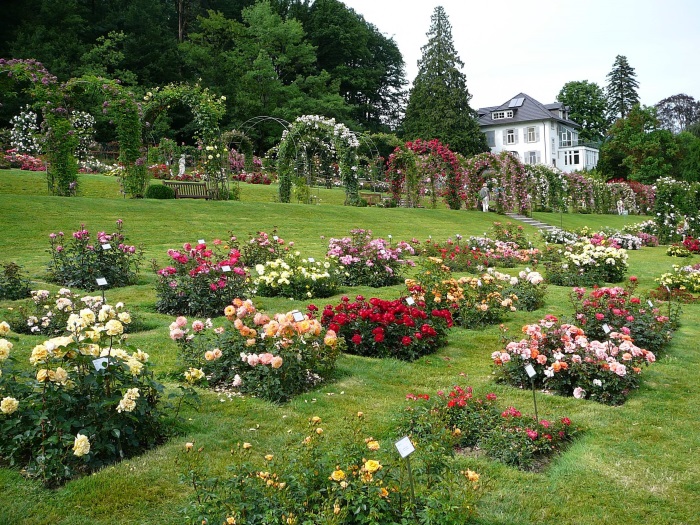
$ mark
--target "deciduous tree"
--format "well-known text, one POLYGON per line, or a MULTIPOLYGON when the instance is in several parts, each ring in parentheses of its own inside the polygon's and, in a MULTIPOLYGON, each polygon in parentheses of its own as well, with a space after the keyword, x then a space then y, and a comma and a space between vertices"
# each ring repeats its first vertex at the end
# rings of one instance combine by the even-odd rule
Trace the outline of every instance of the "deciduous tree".
POLYGON ((580 140, 586 142, 595 142, 602 141, 609 126, 607 101, 603 89, 595 83, 584 80, 568 82, 562 88, 557 96, 557 100, 570 108, 569 115, 571 119, 582 126, 579 135, 580 140))
POLYGON ((678 94, 666 98, 657 103, 655 106, 661 127, 675 133, 679 133, 685 130, 692 124, 700 120, 700 101, 696 101, 693 97, 685 94, 678 94))

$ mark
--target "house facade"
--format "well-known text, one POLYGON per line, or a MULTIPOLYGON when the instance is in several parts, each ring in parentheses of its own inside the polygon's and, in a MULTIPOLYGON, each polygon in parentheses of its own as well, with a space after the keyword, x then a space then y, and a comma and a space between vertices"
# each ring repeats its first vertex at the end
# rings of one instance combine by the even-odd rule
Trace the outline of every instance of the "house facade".
POLYGON ((569 119, 568 108, 561 103, 542 104, 524 93, 520 93, 500 106, 485 107, 478 110, 478 120, 482 131, 486 136, 491 152, 498 153, 505 150, 516 154, 524 164, 548 164, 566 172, 578 171, 596 168, 599 156, 599 149, 579 143, 578 132, 581 126, 569 119))

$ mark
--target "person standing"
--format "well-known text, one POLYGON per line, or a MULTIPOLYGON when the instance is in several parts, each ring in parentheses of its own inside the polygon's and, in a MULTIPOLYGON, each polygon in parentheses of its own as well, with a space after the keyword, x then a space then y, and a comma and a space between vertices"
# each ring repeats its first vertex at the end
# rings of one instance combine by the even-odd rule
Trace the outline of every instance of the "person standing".
POLYGON ((489 212, 489 197, 490 197, 488 188, 485 182, 482 187, 479 191, 478 194, 482 204, 482 212, 489 212))

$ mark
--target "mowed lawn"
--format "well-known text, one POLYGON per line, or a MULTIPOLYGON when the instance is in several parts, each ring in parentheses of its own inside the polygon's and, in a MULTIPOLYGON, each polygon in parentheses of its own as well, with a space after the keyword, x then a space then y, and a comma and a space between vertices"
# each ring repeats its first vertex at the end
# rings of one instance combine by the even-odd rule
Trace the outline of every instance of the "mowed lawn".
MULTIPOLYGON (((261 454, 273 453, 304 434, 309 416, 320 415, 328 432, 346 417, 363 410, 369 431, 387 450, 407 393, 430 393, 456 385, 472 385, 477 393, 496 392, 502 406, 513 405, 531 413, 532 393, 493 383, 490 354, 502 345, 498 326, 480 330, 452 329, 447 348, 412 363, 347 356, 340 358, 338 380, 280 406, 249 398, 220 399, 215 393, 202 391, 203 405, 199 411, 187 410, 184 433, 158 448, 51 491, 22 476, 18 469, 0 468, 0 525, 182 524, 182 510, 193 495, 191 487, 179 481, 184 468, 179 459, 187 440, 205 448, 211 472, 224 474, 232 446, 241 441, 250 441, 261 454)), ((485 491, 479 503, 477 523, 484 525, 531 524, 700 524, 700 467, 695 459, 700 448, 700 379, 700 305, 684 305, 682 323, 664 357, 644 371, 642 387, 620 408, 538 393, 540 417, 567 416, 586 429, 583 435, 541 473, 526 473, 483 458, 463 458, 464 464, 481 474, 485 491)), ((166 250, 189 242, 236 236, 243 241, 258 230, 271 232, 273 228, 305 256, 323 257, 329 238, 347 235, 352 228, 371 229, 377 237, 392 235, 393 241, 488 234, 494 221, 508 221, 502 216, 466 210, 353 208, 343 206, 343 190, 313 189, 319 204, 309 205, 276 203, 276 186, 241 185, 242 200, 228 202, 131 200, 120 197, 118 179, 96 176, 81 176, 81 196, 67 199, 47 196, 44 174, 1 170, 0 175, 0 262, 17 261, 34 281, 33 288, 58 288, 44 282, 49 233, 62 231, 69 235, 83 224, 92 233, 111 230, 121 217, 130 243, 144 246, 146 256, 138 285, 106 292, 109 302, 122 301, 145 320, 151 329, 132 335, 132 342, 150 354, 160 380, 173 389, 172 371, 177 370, 176 345, 167 337, 171 317, 155 313, 153 258, 159 268, 167 262, 166 250)), ((641 289, 655 288, 654 279, 678 263, 660 247, 630 252, 630 275, 638 276, 641 289)), ((505 323, 515 338, 523 325, 550 313, 561 317, 572 314, 567 288, 550 286, 545 307, 537 312, 516 312, 505 323)), ((565 227, 621 227, 637 220, 633 217, 600 216, 537 213, 536 218, 565 227)), ((256 298, 256 303, 271 312, 305 308, 308 303, 278 298, 256 298)), ((346 288, 343 294, 398 298, 406 289, 399 285, 382 289, 346 288)), ((39 338, 24 336, 14 339, 14 355, 24 361, 39 338)), ((534 244, 543 245, 534 228, 524 227, 534 244)), ((17 304, 0 301, 0 321, 4 310, 17 304)), ((340 295, 315 304, 336 303, 340 295)))

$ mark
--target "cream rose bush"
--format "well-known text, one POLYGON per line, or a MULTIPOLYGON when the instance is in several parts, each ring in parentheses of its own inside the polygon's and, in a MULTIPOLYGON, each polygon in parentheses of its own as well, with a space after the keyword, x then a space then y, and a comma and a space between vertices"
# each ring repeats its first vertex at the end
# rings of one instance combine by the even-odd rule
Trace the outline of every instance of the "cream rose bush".
MULTIPOLYGON (((42 480, 47 486, 55 486, 75 476, 93 471, 107 464, 138 454, 163 441, 169 421, 158 405, 164 387, 155 380, 147 352, 129 346, 124 335, 124 326, 131 319, 122 309, 101 303, 98 308, 73 308, 67 319, 63 333, 33 346, 24 353, 27 364, 20 363, 12 343, 4 338, 0 339, 0 433, 0 460, 22 467, 28 474, 42 480)), ((4 335, 9 336, 10 328, 4 321, 0 327, 4 335)))

